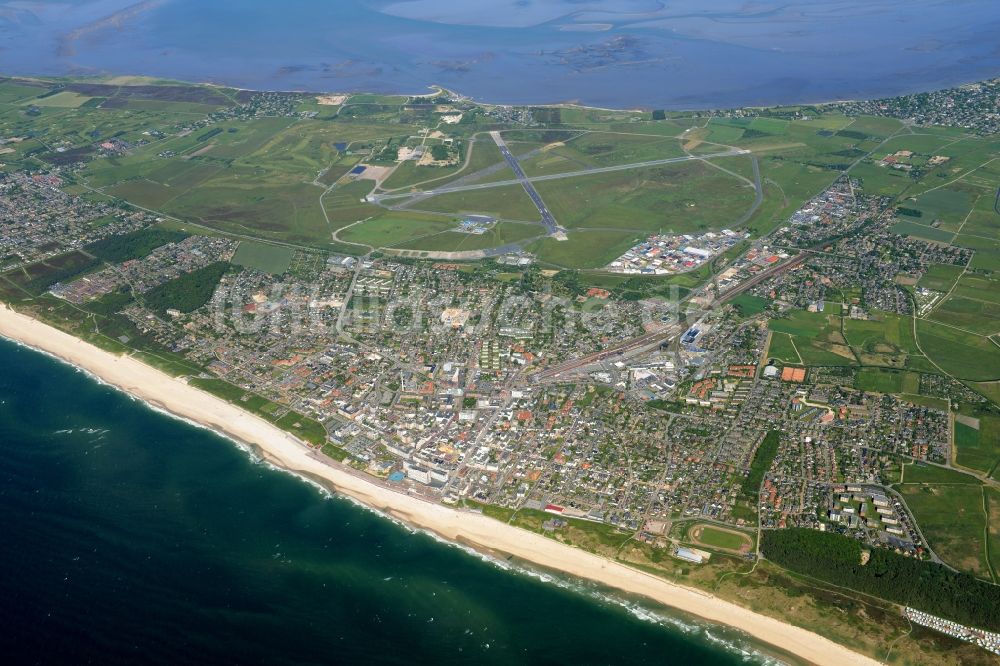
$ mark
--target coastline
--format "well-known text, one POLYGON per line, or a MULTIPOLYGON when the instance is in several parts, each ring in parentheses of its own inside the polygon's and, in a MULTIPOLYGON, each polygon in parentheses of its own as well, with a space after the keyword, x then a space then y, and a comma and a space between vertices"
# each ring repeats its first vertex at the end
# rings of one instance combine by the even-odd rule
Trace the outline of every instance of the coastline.
POLYGON ((47 353, 81 369, 153 407, 215 431, 254 448, 269 463, 324 486, 413 527, 425 530, 446 540, 489 553, 500 553, 598 583, 672 607, 713 623, 729 626, 814 665, 877 664, 874 660, 809 631, 754 612, 704 592, 684 587, 625 565, 472 512, 458 510, 394 491, 340 466, 277 427, 225 401, 193 387, 131 357, 112 354, 0 303, 0 336, 47 353))
POLYGON ((120 78, 144 79, 150 85, 189 85, 216 88, 227 88, 240 91, 262 93, 283 93, 309 95, 327 95, 342 94, 349 95, 370 94, 427 98, 443 92, 451 92, 478 105, 491 107, 514 106, 526 106, 550 108, 574 108, 619 113, 643 113, 659 108, 676 113, 712 113, 743 109, 760 110, 792 106, 823 106, 881 100, 942 91, 970 86, 1000 79, 1000 71, 986 78, 965 79, 953 84, 940 84, 929 87, 919 87, 895 93, 887 93, 874 96, 860 96, 839 98, 774 101, 762 103, 714 105, 710 103, 676 106, 639 105, 630 107, 607 107, 572 99, 546 102, 506 102, 490 101, 462 93, 458 89, 435 83, 428 84, 425 88, 437 92, 423 93, 408 93, 400 90, 375 92, 362 88, 350 88, 335 90, 315 90, 303 88, 251 87, 207 79, 179 79, 141 74, 114 74, 104 73, 77 75, 67 73, 55 74, 5 74, 0 71, 0 77, 40 81, 66 80, 71 81, 89 80, 98 83, 105 83, 120 78))

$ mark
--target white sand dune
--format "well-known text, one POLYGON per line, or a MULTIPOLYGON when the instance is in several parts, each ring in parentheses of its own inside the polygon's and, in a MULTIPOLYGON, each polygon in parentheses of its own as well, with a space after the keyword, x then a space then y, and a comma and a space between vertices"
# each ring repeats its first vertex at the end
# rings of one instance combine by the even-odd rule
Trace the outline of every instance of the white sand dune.
POLYGON ((117 356, 0 304, 0 335, 51 354, 84 370, 148 403, 258 448, 269 462, 293 472, 324 481, 330 487, 369 506, 442 537, 481 550, 505 554, 631 593, 640 595, 716 623, 734 627, 760 641, 780 648, 810 663, 825 665, 874 664, 879 663, 814 633, 749 610, 697 590, 686 588, 624 565, 472 512, 457 510, 392 490, 334 463, 279 428, 224 401, 165 374, 129 356, 117 356))

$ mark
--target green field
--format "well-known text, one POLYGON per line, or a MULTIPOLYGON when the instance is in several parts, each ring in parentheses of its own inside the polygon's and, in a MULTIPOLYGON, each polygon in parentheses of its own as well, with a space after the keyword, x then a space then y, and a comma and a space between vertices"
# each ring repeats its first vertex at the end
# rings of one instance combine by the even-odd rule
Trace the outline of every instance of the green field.
POLYGON ((969 405, 962 405, 960 412, 956 417, 954 435, 956 462, 961 466, 989 474, 993 472, 1000 461, 1000 414, 993 409, 977 409, 969 405))
POLYGON ((394 246, 405 249, 446 251, 450 252, 480 250, 503 246, 511 243, 525 241, 544 235, 545 229, 539 225, 502 221, 495 224, 482 234, 473 234, 449 230, 400 243, 394 246))
POLYGON ((795 310, 785 313, 782 317, 769 320, 768 325, 772 333, 770 356, 787 364, 813 366, 838 366, 857 365, 857 360, 850 347, 846 345, 840 330, 841 318, 839 314, 831 314, 836 308, 830 307, 830 313, 795 310))
POLYGON ((911 318, 890 313, 877 312, 868 320, 844 319, 844 334, 849 344, 858 350, 872 354, 919 354, 912 330, 911 318))
POLYGON ((397 247, 453 229, 457 226, 457 221, 453 218, 414 212, 402 211, 398 212, 389 212, 360 224, 344 229, 337 237, 348 242, 380 247, 397 247))
POLYGON ((950 243, 955 236, 954 232, 948 231, 942 228, 937 228, 915 222, 903 220, 899 222, 892 227, 892 231, 898 234, 933 241, 945 243, 950 243))
POLYGON ((748 294, 741 294, 735 298, 730 302, 735 306, 739 308, 740 312, 745 316, 752 316, 760 313, 766 310, 770 305, 771 301, 766 299, 748 294))
POLYGON ((920 378, 917 373, 877 368, 866 368, 859 369, 856 376, 854 387, 860 390, 871 392, 899 394, 903 393, 914 394, 919 393, 920 378))
POLYGON ((287 271, 292 258, 293 250, 288 247, 250 241, 241 241, 231 261, 236 264, 247 268, 251 268, 274 275, 280 275, 287 271))
POLYGON ((987 381, 1000 379, 1000 347, 988 338, 975 336, 961 330, 926 320, 917 320, 917 333, 921 347, 927 355, 945 371, 958 378, 976 381, 987 381))
POLYGON ((803 361, 800 356, 797 349, 792 340, 792 336, 782 332, 772 332, 771 337, 770 346, 768 350, 768 357, 777 361, 783 364, 802 365, 803 361))
POLYGON ((606 230, 588 230, 572 232, 567 241, 558 241, 552 238, 546 238, 530 245, 527 249, 537 253, 539 261, 563 268, 588 268, 603 267, 621 255, 644 236, 635 232, 606 230))
POLYGON ((975 191, 947 187, 929 191, 916 197, 903 201, 900 205, 906 209, 919 212, 920 216, 909 216, 914 221, 927 225, 937 223, 947 228, 955 229, 965 220, 979 196, 975 191))
POLYGON ((946 292, 954 285, 963 271, 963 267, 946 264, 932 264, 918 282, 918 286, 932 290, 946 292))
POLYGON ((460 214, 482 214, 510 220, 534 221, 540 219, 540 214, 520 184, 442 194, 421 200, 413 205, 414 209, 439 213, 460 214))
MULTIPOLYGON (((941 303, 928 315, 928 319, 944 323, 980 335, 992 335, 1000 332, 1000 303, 961 296, 954 294, 941 303)), ((993 296, 987 291, 984 295, 987 299, 993 296)))
POLYGON ((805 310, 793 310, 778 318, 769 320, 769 327, 772 331, 776 331, 807 338, 827 338, 839 334, 839 317, 819 312, 809 312, 805 310))
POLYGON ((904 475, 904 483, 896 487, 902 496, 932 548, 945 562, 959 569, 986 579, 991 579, 989 564, 987 560, 985 538, 986 528, 983 489, 979 481, 969 476, 950 482, 920 483, 911 482, 909 470, 904 475))
POLYGON ((968 474, 963 472, 934 465, 909 463, 903 466, 903 484, 926 484, 931 485, 946 484, 950 485, 959 484, 970 484, 979 485, 979 480, 968 474))
POLYGON ((560 224, 572 230, 581 228, 626 230, 649 234, 664 231, 683 233, 722 229, 731 225, 749 209, 754 197, 753 189, 730 175, 698 162, 666 165, 534 183, 537 190, 560 224))

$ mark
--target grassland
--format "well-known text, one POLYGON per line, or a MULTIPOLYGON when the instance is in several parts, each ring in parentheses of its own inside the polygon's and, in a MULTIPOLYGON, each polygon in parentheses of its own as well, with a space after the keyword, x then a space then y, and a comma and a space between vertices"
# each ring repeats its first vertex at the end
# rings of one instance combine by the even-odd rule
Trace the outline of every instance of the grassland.
POLYGON ((636 163, 665 158, 683 156, 684 152, 678 140, 672 137, 652 137, 642 134, 631 134, 596 132, 577 133, 561 141, 543 144, 544 149, 536 155, 524 161, 522 165, 527 175, 532 176, 583 170, 597 167, 636 163))
POLYGON ((493 225, 484 234, 472 234, 450 230, 404 242, 394 246, 405 249, 445 251, 449 252, 483 250, 507 245, 511 243, 526 241, 544 235, 545 229, 540 225, 501 221, 493 225))
POLYGON ((442 213, 463 214, 482 214, 510 220, 535 221, 540 217, 538 211, 520 184, 515 184, 479 190, 473 190, 443 194, 424 199, 413 205, 417 209, 442 213))
POLYGON ((274 275, 280 275, 287 271, 292 258, 293 250, 289 247, 250 241, 241 241, 231 261, 233 263, 247 268, 251 268, 274 275))
POLYGON ((932 290, 947 292, 955 283, 961 275, 963 271, 963 267, 947 264, 932 264, 916 285, 921 287, 932 290))
MULTIPOLYGON (((354 95, 341 107, 321 107, 308 95, 299 99, 300 109, 320 114, 311 120, 292 116, 226 120, 192 132, 170 131, 239 99, 239 91, 178 86, 83 85, 52 91, 51 86, 6 82, 0 86, 0 101, 22 110, 32 104, 38 115, 0 114, 3 134, 37 136, 18 144, 8 166, 18 168, 40 156, 55 161, 73 159, 74 151, 94 151, 95 138, 118 136, 138 144, 125 154, 94 159, 80 172, 78 184, 179 219, 233 235, 322 248, 331 247, 331 232, 371 217, 371 237, 382 237, 386 223, 378 221, 385 211, 361 201, 376 183, 350 181, 345 173, 387 144, 412 146, 440 141, 418 133, 435 116, 403 108, 403 96, 354 95), (151 141, 141 133, 152 126, 166 131, 151 141), (65 153, 46 153, 46 146, 62 142, 65 153), (323 198, 327 216, 320 205, 321 188, 333 187, 323 198)), ((749 149, 761 159, 765 200, 748 225, 761 234, 774 227, 804 199, 830 183, 846 158, 838 153, 859 150, 896 127, 883 119, 850 119, 834 113, 799 122, 776 118, 714 120, 703 130, 690 117, 638 123, 635 114, 565 108, 560 129, 503 129, 515 154, 535 153, 523 161, 528 174, 552 173, 680 156, 687 151, 707 155, 732 144, 749 149), (848 126, 855 134, 837 134, 848 126)), ((639 235, 661 230, 692 231, 730 226, 744 214, 754 197, 745 180, 753 175, 747 157, 716 159, 715 163, 732 174, 698 162, 588 176, 540 184, 539 189, 561 224, 572 230, 569 244, 537 243, 542 262, 587 269, 602 266, 639 235)), ((389 190, 442 185, 502 163, 501 156, 480 124, 448 128, 462 147, 462 162, 448 167, 417 167, 412 161, 399 164, 382 185, 389 190)), ((450 214, 474 212, 515 220, 537 220, 537 212, 517 187, 441 196, 420 202, 419 208, 450 214)), ((390 241, 438 251, 483 246, 487 238, 463 239, 444 233, 418 240, 403 232, 390 241)), ((532 236, 513 226, 489 236, 490 240, 530 241, 532 236)), ((478 180, 506 179, 511 175, 506 166, 478 180)), ((351 236, 365 233, 352 227, 351 236)))
POLYGON ((721 229, 732 223, 748 210, 754 198, 754 190, 730 175, 698 162, 680 163, 566 179, 538 182, 535 187, 560 223, 569 229, 620 229, 648 234, 666 231, 685 233, 721 229))
POLYGON ((942 324, 926 320, 917 320, 917 334, 921 348, 945 372, 957 378, 975 381, 987 381, 1000 379, 1000 346, 988 338, 975 336, 961 330, 942 324))
POLYGON ((920 381, 919 373, 879 368, 861 368, 856 375, 854 387, 864 391, 891 394, 918 394, 920 381))
POLYGON ((903 497, 932 549, 947 563, 961 570, 989 580, 993 579, 986 541, 987 517, 985 510, 984 488, 979 480, 971 476, 935 467, 933 472, 924 466, 905 465, 903 475, 903 482, 895 487, 903 497))
POLYGON ((968 404, 960 405, 959 413, 955 415, 954 433, 955 461, 960 466, 987 474, 991 474, 995 472, 1000 461, 1000 413, 994 408, 977 408, 968 404))
POLYGON ((552 238, 546 238, 527 246, 528 251, 536 252, 539 262, 562 268, 589 268, 605 266, 622 254, 643 237, 641 233, 625 231, 587 229, 578 231, 570 235, 568 241, 559 241, 552 238))
POLYGON ((457 226, 456 218, 415 212, 402 211, 398 212, 388 212, 362 224, 345 228, 337 237, 351 243, 357 243, 374 247, 397 247, 453 229, 457 226))

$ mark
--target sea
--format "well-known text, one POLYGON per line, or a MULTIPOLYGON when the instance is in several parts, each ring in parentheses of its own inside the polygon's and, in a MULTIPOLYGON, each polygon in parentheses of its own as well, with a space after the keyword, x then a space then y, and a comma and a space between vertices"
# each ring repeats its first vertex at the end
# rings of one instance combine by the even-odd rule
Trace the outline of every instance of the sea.
MULTIPOLYGON (((256 460, 253 454, 214 433, 165 415, 43 354, 0 340, 0 651, 5 663, 392 664, 727 664, 772 662, 766 650, 737 633, 578 580, 470 552, 409 528, 256 460)), ((483 101, 502 103, 576 102, 611 108, 697 108, 877 97, 945 87, 1000 75, 1000 2, 988 0, 286 0, 0 0, 0 75, 150 76, 260 89, 421 93, 436 83, 483 101)))
POLYGON ((779 662, 741 634, 588 583, 466 550, 405 526, 263 463, 232 441, 161 412, 56 359, 0 338, 0 654, 5 664, 557 664, 759 664, 779 662))
POLYGON ((341 92, 421 93, 436 83, 483 101, 501 103, 579 102, 604 107, 684 109, 871 98, 941 88, 1000 75, 1000 4, 993 0, 135 0, 0 0, 0 73, 47 75, 139 75, 221 83, 247 88, 341 92))

